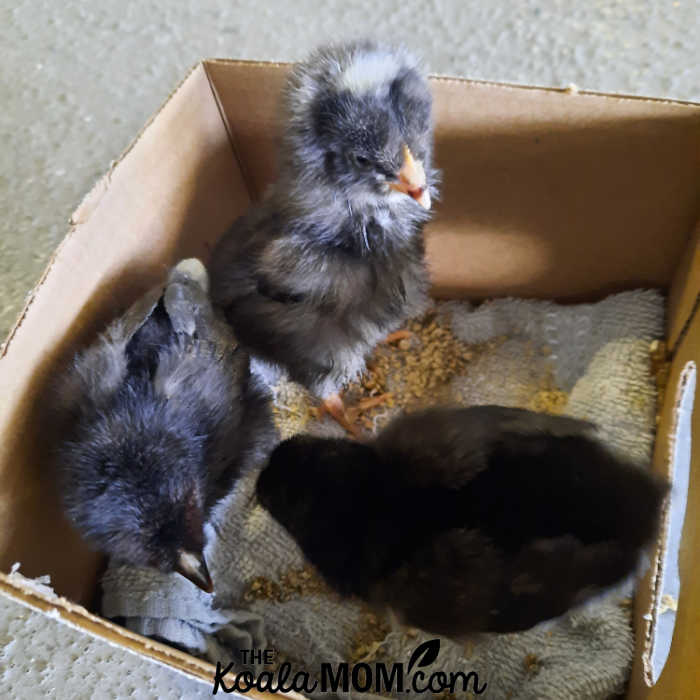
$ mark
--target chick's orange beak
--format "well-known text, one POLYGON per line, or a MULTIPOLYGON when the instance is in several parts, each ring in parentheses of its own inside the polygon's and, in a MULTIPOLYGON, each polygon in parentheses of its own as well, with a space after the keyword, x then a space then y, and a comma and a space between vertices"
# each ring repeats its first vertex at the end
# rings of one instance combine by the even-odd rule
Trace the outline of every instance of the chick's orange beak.
POLYGON ((403 163, 398 175, 399 181, 389 184, 391 188, 413 197, 424 209, 430 209, 431 205, 430 195, 427 187, 427 183, 424 169, 422 163, 414 158, 408 146, 404 145, 402 150, 403 152, 403 163))

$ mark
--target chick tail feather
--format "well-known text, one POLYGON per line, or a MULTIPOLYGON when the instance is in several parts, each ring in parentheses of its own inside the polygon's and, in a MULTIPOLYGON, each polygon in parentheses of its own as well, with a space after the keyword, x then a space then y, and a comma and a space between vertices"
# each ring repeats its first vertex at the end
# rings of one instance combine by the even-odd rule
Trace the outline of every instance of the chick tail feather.
POLYGON ((631 549, 638 549, 649 543, 657 532, 661 505, 668 488, 665 482, 636 465, 619 458, 594 438, 581 435, 558 437, 546 434, 530 435, 511 434, 503 437, 490 454, 487 467, 461 490, 460 499, 469 521, 476 523, 502 548, 514 553, 533 540, 572 536, 585 545, 616 541, 631 549))

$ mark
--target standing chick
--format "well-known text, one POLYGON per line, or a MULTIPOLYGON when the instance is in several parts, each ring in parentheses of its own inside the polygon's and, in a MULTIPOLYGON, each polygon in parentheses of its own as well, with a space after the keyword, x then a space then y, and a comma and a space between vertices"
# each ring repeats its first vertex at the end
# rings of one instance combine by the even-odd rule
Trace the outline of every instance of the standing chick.
POLYGON ((517 409, 488 406, 458 409, 434 409, 399 418, 370 444, 297 436, 278 445, 257 484, 258 499, 298 542, 305 555, 336 590, 391 610, 404 623, 454 637, 477 631, 508 632, 523 630, 560 614, 604 587, 617 583, 635 569, 641 549, 651 541, 656 530, 666 485, 642 470, 619 459, 593 438, 591 425, 574 419, 550 416, 517 409))
POLYGON ((235 477, 251 458, 264 458, 263 451, 274 436, 267 395, 249 371, 249 358, 235 341, 226 323, 216 318, 207 296, 207 274, 200 260, 183 260, 172 272, 165 287, 146 295, 122 318, 111 324, 95 344, 77 356, 56 387, 57 417, 64 425, 67 436, 57 451, 58 477, 66 512, 77 529, 100 550, 131 565, 152 566, 166 572, 177 571, 210 593, 213 586, 203 557, 205 520, 213 504, 226 493, 235 477))
POLYGON ((354 433, 338 392, 361 372, 368 352, 409 317, 421 313, 427 307, 429 282, 424 259, 423 226, 428 219, 437 173, 432 166, 433 134, 430 90, 417 62, 407 52, 363 41, 320 50, 293 70, 286 88, 282 154, 279 177, 266 199, 233 224, 215 248, 210 266, 213 302, 222 307, 238 338, 255 355, 286 369, 291 378, 322 398, 328 413, 354 433))

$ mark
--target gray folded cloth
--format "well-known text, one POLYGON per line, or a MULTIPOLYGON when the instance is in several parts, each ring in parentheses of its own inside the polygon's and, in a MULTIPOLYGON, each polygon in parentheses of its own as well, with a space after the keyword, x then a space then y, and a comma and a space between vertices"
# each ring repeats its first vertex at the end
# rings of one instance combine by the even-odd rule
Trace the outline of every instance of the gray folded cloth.
MULTIPOLYGON (((166 640, 216 662, 233 662, 238 670, 245 668, 235 649, 274 647, 296 667, 317 675, 323 662, 350 661, 359 644, 370 639, 372 622, 363 606, 316 590, 302 595, 254 599, 246 594, 257 577, 278 582, 291 571, 300 571, 306 562, 295 543, 256 501, 254 491, 260 464, 237 483, 232 493, 217 506, 207 528, 208 543, 205 554, 217 592, 211 597, 180 577, 111 563, 103 579, 103 615, 123 619, 129 629, 166 640)), ((649 461, 655 426, 655 384, 650 374, 649 343, 663 334, 663 299, 657 292, 642 290, 618 294, 592 305, 559 305, 549 302, 502 299, 472 308, 467 302, 448 302, 438 305, 439 317, 465 342, 476 343, 505 338, 470 362, 467 373, 452 380, 451 399, 465 405, 489 403, 528 407, 544 385, 569 395, 563 413, 597 422, 603 438, 615 449, 644 464, 649 461)), ((623 599, 632 592, 634 582, 628 582, 557 619, 515 635, 478 635, 466 647, 442 638, 438 659, 425 671, 477 672, 480 686, 487 684, 485 697, 530 700, 549 698, 579 700, 606 698, 623 689, 633 654, 631 619, 623 599)), ((374 629, 374 644, 365 645, 370 659, 407 662, 416 646, 434 635, 374 629)), ((313 421, 305 430, 319 434, 338 434, 335 425, 313 421)), ((468 693, 456 692, 455 697, 471 697, 468 693)))

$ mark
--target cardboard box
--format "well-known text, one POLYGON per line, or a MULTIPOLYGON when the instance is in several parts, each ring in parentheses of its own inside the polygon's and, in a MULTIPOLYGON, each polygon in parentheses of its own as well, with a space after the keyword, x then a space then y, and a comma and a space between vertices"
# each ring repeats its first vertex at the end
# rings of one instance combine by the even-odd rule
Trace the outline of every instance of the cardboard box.
MULTIPOLYGON (((700 289, 700 105, 437 78, 433 79, 437 128, 437 162, 444 172, 444 194, 426 236, 436 295, 478 298, 511 295, 569 300, 595 300, 617 290, 650 285, 668 290, 668 345, 673 360, 655 454, 655 469, 666 474, 677 411, 677 385, 687 362, 700 362, 700 315, 697 302, 700 289)), ((204 679, 212 679, 213 666, 127 631, 85 611, 96 594, 100 559, 88 550, 64 519, 47 465, 52 426, 43 398, 54 369, 148 288, 164 279, 168 267, 186 255, 207 258, 214 242, 274 178, 277 103, 287 66, 211 59, 196 66, 109 172, 97 183, 72 216, 70 230, 39 281, 0 355, 0 570, 5 571, 17 560, 28 577, 49 573, 55 590, 67 598, 58 600, 2 574, 1 592, 114 642, 204 679)), ((637 598, 637 651, 629 698, 699 698, 697 665, 700 661, 700 440, 693 446, 689 494, 679 563, 682 583, 671 652, 659 681, 650 689, 644 659, 655 622, 656 565, 641 585, 637 598)), ((696 398, 692 426, 700 437, 700 407, 696 398)), ((652 559, 660 562, 661 545, 652 559)))

